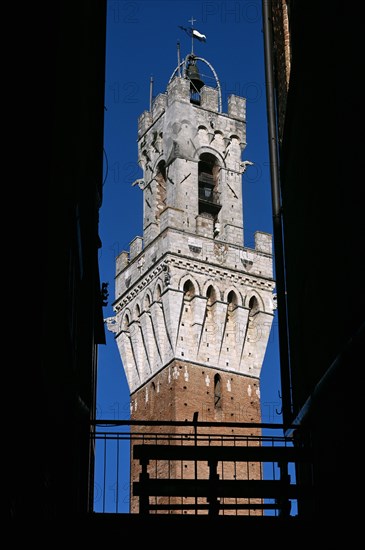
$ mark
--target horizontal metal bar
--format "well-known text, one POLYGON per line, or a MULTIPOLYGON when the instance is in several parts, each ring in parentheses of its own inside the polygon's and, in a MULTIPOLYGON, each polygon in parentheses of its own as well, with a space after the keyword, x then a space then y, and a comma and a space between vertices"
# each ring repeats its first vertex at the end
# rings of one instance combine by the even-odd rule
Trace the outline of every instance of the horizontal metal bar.
POLYGON ((151 432, 141 433, 95 432, 89 436, 93 439, 127 439, 133 441, 152 441, 156 443, 164 441, 184 444, 190 441, 194 441, 205 442, 211 444, 218 441, 220 445, 226 443, 231 445, 240 442, 248 442, 252 443, 257 442, 263 444, 269 444, 272 446, 283 444, 292 446, 293 441, 283 436, 257 436, 230 434, 197 434, 191 433, 187 434, 183 433, 169 433, 151 432))
POLYGON ((141 460, 165 460, 188 461, 208 461, 215 460, 221 462, 229 461, 238 462, 297 462, 301 461, 306 462, 311 461, 311 455, 308 449, 289 447, 265 447, 257 445, 255 446, 236 446, 202 445, 198 446, 192 445, 163 445, 153 444, 149 445, 141 444, 133 444, 133 458, 141 460))
MULTIPOLYGON (((196 510, 194 509, 203 510, 207 510, 211 508, 211 505, 208 503, 202 503, 192 504, 182 503, 180 504, 149 504, 148 506, 149 510, 196 510)), ((264 503, 266 504, 251 502, 253 503, 245 504, 234 503, 230 504, 222 503, 218 503, 217 507, 220 510, 233 510, 270 509, 278 509, 280 505, 272 503, 264 503)))
POLYGON ((207 480, 167 479, 162 480, 158 479, 148 479, 142 482, 141 481, 133 482, 133 496, 140 496, 193 497, 199 497, 214 498, 218 497, 235 498, 248 498, 295 499, 302 497, 309 496, 311 492, 308 486, 302 486, 271 480, 219 480, 215 481, 207 480))
POLYGON ((283 424, 267 423, 256 423, 234 422, 216 422, 196 421, 198 422, 190 421, 163 421, 155 420, 157 421, 149 420, 95 420, 97 419, 89 421, 91 425, 104 427, 111 426, 121 426, 125 425, 136 426, 163 426, 206 427, 217 427, 221 428, 228 427, 244 428, 272 429, 276 430, 281 429, 288 428, 290 427, 283 424))

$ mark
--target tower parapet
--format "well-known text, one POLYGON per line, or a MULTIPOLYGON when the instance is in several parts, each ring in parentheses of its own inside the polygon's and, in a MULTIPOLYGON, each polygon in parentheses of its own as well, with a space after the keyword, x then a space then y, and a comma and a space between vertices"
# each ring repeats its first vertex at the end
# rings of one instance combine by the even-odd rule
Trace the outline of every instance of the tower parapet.
POLYGON ((217 368, 237 374, 259 377, 272 322, 275 305, 273 299, 272 236, 261 232, 255 233, 255 249, 244 246, 242 191, 242 174, 248 165, 241 158, 246 145, 246 99, 232 94, 228 99, 228 113, 219 112, 219 89, 204 85, 195 66, 194 77, 199 84, 199 101, 192 92, 190 79, 176 75, 170 80, 166 92, 156 97, 150 109, 140 115, 138 129, 138 158, 144 176, 137 182, 143 193, 144 213, 143 237, 137 237, 131 242, 129 254, 124 251, 117 260, 115 312, 116 316, 116 337, 132 394, 142 387, 160 371, 177 360, 185 363, 217 368))

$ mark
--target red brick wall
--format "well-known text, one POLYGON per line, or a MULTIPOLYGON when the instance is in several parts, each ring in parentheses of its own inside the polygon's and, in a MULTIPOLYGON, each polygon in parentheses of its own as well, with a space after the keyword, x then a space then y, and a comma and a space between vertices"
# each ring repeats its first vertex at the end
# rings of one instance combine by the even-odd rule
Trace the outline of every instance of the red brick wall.
MULTIPOLYGON (((170 366, 162 370, 150 381, 131 396, 132 411, 131 420, 165 420, 192 421, 194 412, 198 412, 198 420, 212 422, 246 422, 261 423, 259 388, 258 379, 174 360, 170 366), (217 373, 220 377, 221 389, 221 407, 216 407, 214 401, 214 378, 217 373)), ((150 475, 162 477, 194 478, 194 463, 170 463, 150 463, 150 475)), ((235 479, 259 479, 261 475, 260 464, 231 464, 219 464, 218 471, 221 477, 235 479)), ((260 429, 212 428, 199 428, 198 433, 207 435, 207 439, 204 444, 222 444, 221 437, 216 434, 237 435, 261 435, 260 429)), ((139 463, 131 460, 131 482, 138 480, 140 469, 139 463)), ((166 432, 167 428, 140 428, 134 427, 132 432, 155 433, 166 432)), ((193 435, 193 427, 183 428, 168 428, 169 433, 193 435)), ((200 463, 197 477, 208 478, 208 467, 200 463)), ((131 512, 138 512, 138 499, 131 496, 131 512)), ((182 437, 176 444, 193 444, 193 440, 182 437)), ((236 445, 247 443, 235 441, 236 445)), ((157 502, 165 502, 162 498, 157 502)), ((187 498, 183 502, 190 502, 187 498)), ((224 444, 234 444, 230 442, 224 444)))

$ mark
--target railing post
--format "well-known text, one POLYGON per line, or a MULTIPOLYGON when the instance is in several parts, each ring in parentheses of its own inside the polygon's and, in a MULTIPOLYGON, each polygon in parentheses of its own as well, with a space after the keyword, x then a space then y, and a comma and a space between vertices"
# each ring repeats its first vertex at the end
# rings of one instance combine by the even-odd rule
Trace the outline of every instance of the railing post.
MULTIPOLYGON (((196 448, 198 443, 197 431, 198 413, 197 411, 193 413, 194 433, 194 444, 196 448)), ((197 459, 196 461, 195 459, 194 464, 195 488, 196 486, 198 477, 197 470, 197 459)), ((197 516, 198 512, 198 502, 196 494, 195 496, 195 513, 197 516)))
POLYGON ((279 512, 279 517, 289 517, 291 509, 291 503, 288 497, 288 489, 290 485, 290 476, 288 472, 288 463, 283 461, 282 462, 278 462, 278 466, 280 470, 280 480, 282 489, 282 493, 281 497, 277 499, 277 501, 279 512))
POLYGON ((209 488, 209 496, 207 499, 209 503, 209 508, 208 515, 219 515, 219 506, 220 502, 217 496, 216 483, 219 479, 219 475, 217 472, 218 460, 214 459, 208 462, 209 466, 209 479, 210 483, 209 488))
POLYGON ((139 514, 149 514, 149 491, 146 492, 146 486, 148 483, 150 477, 147 468, 149 463, 149 459, 140 459, 141 468, 141 472, 139 478, 142 490, 142 494, 140 495, 139 502, 139 514))

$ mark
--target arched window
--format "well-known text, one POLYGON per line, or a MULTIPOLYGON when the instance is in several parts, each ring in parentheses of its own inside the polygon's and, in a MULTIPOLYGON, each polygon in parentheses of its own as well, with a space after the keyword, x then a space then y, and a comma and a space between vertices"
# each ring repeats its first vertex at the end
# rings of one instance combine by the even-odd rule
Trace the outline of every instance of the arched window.
POLYGON ((127 331, 129 328, 130 323, 130 319, 128 315, 129 314, 126 314, 123 319, 122 328, 122 330, 127 331))
POLYGON ((214 379, 214 408, 217 409, 221 408, 222 406, 221 385, 221 378, 219 374, 215 374, 214 379))
POLYGON ((187 280, 184 284, 183 290, 184 294, 184 299, 190 300, 195 294, 195 289, 193 283, 189 280, 187 280))
POLYGON ((156 288, 156 301, 160 301, 161 297, 161 286, 159 283, 156 288))
POLYGON ((151 298, 149 294, 146 294, 144 302, 144 306, 145 310, 149 310, 149 309, 151 305, 151 298))
POLYGON ((232 312, 237 306, 238 303, 237 298, 237 297, 234 291, 230 291, 227 298, 228 306, 228 312, 232 312))
POLYGON ((259 304, 257 298, 254 296, 252 296, 249 301, 249 316, 251 317, 255 315, 259 310, 259 304))
POLYGON ((198 165, 198 183, 199 189, 198 193, 199 197, 199 214, 206 213, 204 214, 209 214, 216 220, 221 207, 219 199, 218 186, 220 167, 216 157, 209 153, 203 153, 200 157, 198 165))
POLYGON ((210 285, 207 290, 206 297, 207 295, 207 305, 212 305, 216 300, 216 292, 213 286, 211 285, 210 285))
POLYGON ((214 310, 213 305, 216 301, 216 292, 213 286, 211 284, 206 291, 207 302, 205 312, 205 321, 204 319, 205 327, 205 332, 208 332, 207 336, 214 333, 215 327, 214 310))

